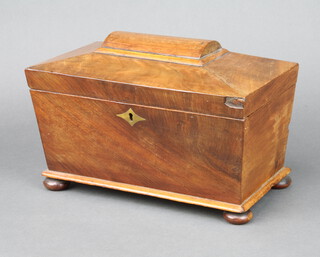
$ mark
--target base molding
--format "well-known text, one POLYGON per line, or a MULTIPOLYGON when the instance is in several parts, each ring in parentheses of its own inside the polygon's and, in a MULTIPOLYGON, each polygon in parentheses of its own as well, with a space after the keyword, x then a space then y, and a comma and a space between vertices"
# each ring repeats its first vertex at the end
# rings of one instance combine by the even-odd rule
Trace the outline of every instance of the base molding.
POLYGON ((291 172, 290 168, 283 167, 268 180, 255 192, 239 205, 237 204, 230 203, 204 198, 172 192, 156 189, 139 186, 123 183, 106 180, 78 175, 68 173, 49 170, 42 172, 42 175, 46 177, 55 179, 75 182, 90 185, 98 186, 106 188, 129 192, 139 194, 151 196, 165 199, 175 201, 196 205, 228 211, 232 212, 241 213, 248 211, 255 203, 259 200, 275 185, 285 177, 291 172))

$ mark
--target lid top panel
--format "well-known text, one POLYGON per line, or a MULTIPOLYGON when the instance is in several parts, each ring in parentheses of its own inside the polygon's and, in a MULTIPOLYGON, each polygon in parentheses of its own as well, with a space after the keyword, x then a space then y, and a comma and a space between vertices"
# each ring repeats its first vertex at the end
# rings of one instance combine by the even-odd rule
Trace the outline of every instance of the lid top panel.
POLYGON ((103 48, 113 48, 131 51, 150 53, 162 55, 169 55, 183 57, 194 58, 199 59, 222 48, 218 41, 210 40, 194 39, 177 37, 154 35, 138 33, 116 31, 109 34, 109 35, 105 40, 102 45, 103 48))

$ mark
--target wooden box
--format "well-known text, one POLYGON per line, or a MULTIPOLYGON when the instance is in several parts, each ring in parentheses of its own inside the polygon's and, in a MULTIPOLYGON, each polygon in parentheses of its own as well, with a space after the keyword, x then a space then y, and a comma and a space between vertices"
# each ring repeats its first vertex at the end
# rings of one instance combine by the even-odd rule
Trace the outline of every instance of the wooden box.
POLYGON ((298 68, 298 64, 236 53, 223 49, 217 41, 180 38, 123 32, 112 32, 103 43, 97 42, 29 68, 25 70, 33 102, 48 167, 42 174, 47 177, 44 183, 47 188, 53 190, 65 189, 71 181, 157 197, 224 210, 224 216, 229 222, 239 224, 249 221, 253 217, 250 208, 273 187, 282 189, 290 184, 289 168, 283 167, 298 68))

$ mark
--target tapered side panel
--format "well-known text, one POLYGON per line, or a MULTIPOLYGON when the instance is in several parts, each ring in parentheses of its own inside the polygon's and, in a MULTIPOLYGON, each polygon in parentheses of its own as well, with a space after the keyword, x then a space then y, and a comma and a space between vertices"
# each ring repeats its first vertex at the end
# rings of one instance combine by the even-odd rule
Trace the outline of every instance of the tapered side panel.
POLYGON ((285 155, 288 135, 288 127, 290 122, 294 95, 295 86, 293 86, 272 101, 255 112, 247 118, 245 122, 244 143, 243 171, 242 184, 242 199, 244 200, 257 190, 263 183, 271 177, 284 166, 285 155))
POLYGON ((91 177, 168 191, 237 204, 241 204, 240 183, 242 160, 243 124, 242 120, 220 118, 213 116, 195 114, 156 108, 124 104, 103 100, 35 91, 31 91, 49 170, 71 173, 83 176, 91 177), (138 115, 144 119, 131 126, 130 122, 116 115, 126 113, 130 108, 138 115))

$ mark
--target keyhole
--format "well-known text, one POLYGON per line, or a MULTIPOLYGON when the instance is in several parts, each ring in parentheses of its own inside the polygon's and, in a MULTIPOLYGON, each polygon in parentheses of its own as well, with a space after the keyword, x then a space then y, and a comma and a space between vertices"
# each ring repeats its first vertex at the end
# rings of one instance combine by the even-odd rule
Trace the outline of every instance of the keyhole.
POLYGON ((133 114, 131 113, 129 113, 129 117, 132 122, 133 120, 133 114))

